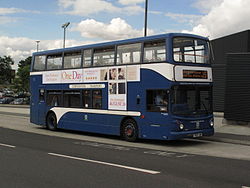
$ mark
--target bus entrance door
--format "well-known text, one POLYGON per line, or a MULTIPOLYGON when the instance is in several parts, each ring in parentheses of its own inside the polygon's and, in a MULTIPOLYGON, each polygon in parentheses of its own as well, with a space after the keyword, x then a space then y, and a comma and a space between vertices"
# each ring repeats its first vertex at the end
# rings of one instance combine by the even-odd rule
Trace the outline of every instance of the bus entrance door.
POLYGON ((45 107, 46 109, 45 100, 45 89, 43 88, 39 88, 39 95, 37 109, 37 119, 40 125, 45 125, 45 109, 46 111, 45 107))

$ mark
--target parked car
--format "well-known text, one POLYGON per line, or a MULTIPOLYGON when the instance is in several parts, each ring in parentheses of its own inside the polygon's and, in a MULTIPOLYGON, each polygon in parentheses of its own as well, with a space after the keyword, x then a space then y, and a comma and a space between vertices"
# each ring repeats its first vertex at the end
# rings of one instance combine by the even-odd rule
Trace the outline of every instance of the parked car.
POLYGON ((10 103, 11 104, 20 105, 25 104, 29 104, 29 98, 25 97, 27 98, 17 98, 10 103))
POLYGON ((0 104, 8 104, 12 102, 13 100, 14 102, 14 98, 12 97, 6 97, 1 99, 0 100, 0 104))
POLYGON ((2 99, 4 95, 4 93, 0 91, 0 99, 2 99))
POLYGON ((30 97, 25 97, 24 99, 24 103, 23 104, 29 105, 30 103, 30 97))
POLYGON ((24 100, 24 98, 15 98, 17 99, 13 99, 15 100, 10 103, 10 104, 14 104, 18 105, 23 104, 24 100))
POLYGON ((14 92, 14 91, 9 90, 5 90, 4 93, 5 96, 8 97, 13 97, 15 93, 14 92))

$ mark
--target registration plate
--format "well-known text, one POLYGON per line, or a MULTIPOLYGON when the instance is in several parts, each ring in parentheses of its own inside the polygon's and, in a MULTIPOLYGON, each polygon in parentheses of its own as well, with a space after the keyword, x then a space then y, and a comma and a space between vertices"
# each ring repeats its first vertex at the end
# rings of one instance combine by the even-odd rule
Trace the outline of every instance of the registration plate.
POLYGON ((202 135, 202 133, 195 133, 197 134, 193 134, 193 138, 201 137, 202 135))

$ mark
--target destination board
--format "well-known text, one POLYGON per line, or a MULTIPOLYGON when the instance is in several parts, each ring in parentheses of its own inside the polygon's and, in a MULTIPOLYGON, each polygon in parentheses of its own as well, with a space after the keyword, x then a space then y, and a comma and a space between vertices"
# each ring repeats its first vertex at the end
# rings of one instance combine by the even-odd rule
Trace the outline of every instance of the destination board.
POLYGON ((207 70, 183 70, 183 78, 190 79, 208 79, 208 74, 207 70))

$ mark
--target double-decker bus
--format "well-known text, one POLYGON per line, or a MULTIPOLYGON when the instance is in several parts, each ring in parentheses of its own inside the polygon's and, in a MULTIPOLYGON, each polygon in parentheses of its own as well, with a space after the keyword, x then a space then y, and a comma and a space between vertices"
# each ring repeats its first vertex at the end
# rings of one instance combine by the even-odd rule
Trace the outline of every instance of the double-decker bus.
POLYGON ((138 138, 149 139, 172 140, 190 137, 210 136, 214 134, 214 124, 212 106, 212 74, 210 58, 209 42, 207 38, 195 35, 179 33, 166 34, 95 44, 38 52, 34 53, 32 63, 30 76, 31 94, 30 121, 35 124, 46 126, 49 130, 65 129, 104 134, 119 135, 127 141, 134 141, 138 138))

